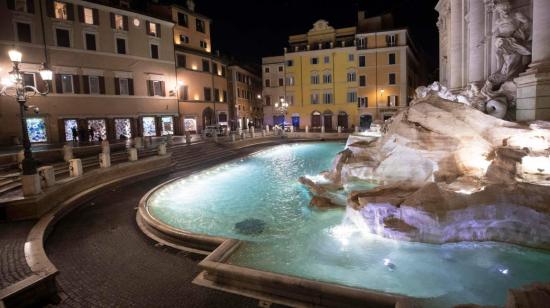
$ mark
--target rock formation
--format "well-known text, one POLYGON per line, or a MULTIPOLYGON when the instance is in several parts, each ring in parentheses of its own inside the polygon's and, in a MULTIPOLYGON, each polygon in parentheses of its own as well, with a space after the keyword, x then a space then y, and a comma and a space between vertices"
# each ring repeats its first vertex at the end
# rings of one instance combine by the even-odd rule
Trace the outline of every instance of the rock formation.
POLYGON ((542 122, 523 124, 508 122, 488 115, 470 106, 443 99, 439 96, 429 95, 413 102, 410 107, 394 116, 382 137, 378 138, 355 135, 349 137, 346 149, 337 156, 330 172, 321 177, 324 183, 320 184, 312 180, 304 181, 314 194, 325 197, 331 192, 356 181, 370 181, 380 184, 377 188, 369 190, 351 190, 348 196, 348 217, 367 231, 391 238, 434 243, 465 241, 500 241, 541 248, 550 249, 550 123, 542 122))

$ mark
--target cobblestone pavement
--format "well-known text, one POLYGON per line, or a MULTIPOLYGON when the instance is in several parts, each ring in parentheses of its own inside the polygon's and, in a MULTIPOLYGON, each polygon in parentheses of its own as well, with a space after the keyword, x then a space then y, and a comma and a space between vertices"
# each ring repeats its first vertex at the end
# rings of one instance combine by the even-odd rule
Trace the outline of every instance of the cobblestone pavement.
POLYGON ((142 234, 135 222, 135 211, 140 198, 148 190, 167 179, 165 175, 157 178, 126 186, 118 187, 100 195, 62 219, 55 227, 46 244, 46 251, 50 259, 61 272, 57 278, 62 300, 59 306, 77 307, 82 306, 94 306, 187 307, 258 307, 258 301, 205 288, 190 283, 199 272, 196 260, 167 248, 158 246, 142 234))
POLYGON ((24 245, 28 233, 36 221, 26 221, 24 222, 20 222, 0 223, 0 290, 31 275, 32 273, 26 262, 24 254, 24 245))

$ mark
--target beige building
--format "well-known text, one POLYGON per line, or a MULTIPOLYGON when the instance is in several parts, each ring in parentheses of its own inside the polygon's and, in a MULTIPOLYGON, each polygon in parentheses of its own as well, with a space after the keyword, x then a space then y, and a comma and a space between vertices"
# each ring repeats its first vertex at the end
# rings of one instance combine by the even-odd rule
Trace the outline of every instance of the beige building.
POLYGON ((263 114, 262 89, 261 80, 253 69, 237 65, 231 65, 229 68, 229 78, 228 82, 230 105, 230 117, 231 121, 230 126, 233 129, 239 128, 247 129, 249 125, 253 124, 257 127, 263 126, 263 114))
POLYGON ((274 106, 276 102, 282 102, 285 98, 285 65, 284 56, 276 56, 274 57, 266 57, 262 58, 262 74, 263 86, 262 93, 264 105, 263 107, 264 123, 268 125, 272 125, 277 124, 278 118, 282 116, 274 106))
MULTIPOLYGON (((33 142, 60 142, 73 139, 72 128, 80 130, 81 139, 89 139, 87 132, 91 127, 94 131, 94 140, 141 136, 155 136, 178 133, 178 112, 176 80, 174 72, 174 48, 172 32, 173 22, 133 12, 126 8, 127 1, 120 1, 120 6, 116 7, 80 0, 46 1, 31 0, 26 1, 10 0, 0 2, 0 27, 14 31, 1 31, 0 36, 0 76, 5 79, 12 67, 6 52, 16 46, 23 54, 24 83, 44 89, 44 83, 37 72, 42 62, 46 62, 55 74, 50 86, 50 94, 45 97, 32 97, 28 103, 40 108, 40 113, 28 115, 29 134, 33 142)), ((12 143, 13 137, 20 136, 19 111, 14 98, 0 97, 0 144, 12 143)))
POLYGON ((211 20, 195 11, 195 7, 193 1, 187 1, 186 7, 174 5, 170 6, 152 6, 152 10, 158 14, 165 16, 174 22, 173 36, 175 52, 175 60, 177 68, 177 89, 179 101, 179 113, 182 119, 184 130, 192 132, 200 132, 205 126, 217 124, 228 125, 229 112, 228 105, 227 74, 227 67, 225 61, 216 53, 212 52, 210 33, 211 20))

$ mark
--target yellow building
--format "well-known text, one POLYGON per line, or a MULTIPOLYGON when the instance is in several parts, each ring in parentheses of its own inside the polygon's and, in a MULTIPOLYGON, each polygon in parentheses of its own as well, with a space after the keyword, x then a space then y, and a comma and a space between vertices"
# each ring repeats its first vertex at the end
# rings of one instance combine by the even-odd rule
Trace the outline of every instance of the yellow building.
MULTIPOLYGON (((383 30, 391 27, 391 16, 387 15, 370 18, 364 18, 364 12, 359 12, 357 26, 337 29, 333 28, 324 20, 318 20, 307 34, 289 36, 289 47, 285 48, 284 61, 285 83, 275 85, 282 87, 285 99, 289 106, 287 111, 274 111, 274 122, 281 122, 283 114, 286 121, 298 128, 320 129, 323 125, 326 130, 335 130, 339 126, 346 130, 356 126, 367 128, 374 122, 381 122, 389 118, 401 108, 407 106, 419 81, 419 66, 406 29, 383 30)), ((262 86, 274 88, 273 81, 264 78, 262 86)))

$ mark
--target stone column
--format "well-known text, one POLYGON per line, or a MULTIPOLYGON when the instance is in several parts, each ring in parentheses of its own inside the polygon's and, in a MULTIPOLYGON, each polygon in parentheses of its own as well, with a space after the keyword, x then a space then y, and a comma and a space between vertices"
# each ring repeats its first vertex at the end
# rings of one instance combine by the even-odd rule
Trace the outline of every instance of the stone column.
POLYGON ((533 23, 532 58, 532 67, 545 66, 548 71, 550 64, 550 1, 546 0, 533 0, 533 23))
POLYGON ((468 26, 469 32, 468 53, 469 51, 468 76, 468 82, 471 83, 481 84, 484 80, 484 52, 485 46, 484 39, 484 35, 485 19, 484 21, 485 7, 484 2, 480 0, 469 0, 468 26))
POLYGON ((516 121, 550 120, 550 17, 550 1, 546 0, 533 0, 533 27, 532 62, 529 69, 514 80, 517 86, 517 94, 516 117, 516 121))
POLYGON ((455 90, 462 87, 462 68, 463 36, 463 23, 464 19, 463 8, 463 0, 450 0, 451 5, 450 28, 449 35, 450 33, 450 67, 448 68, 450 72, 450 77, 449 86, 450 90, 455 90))

